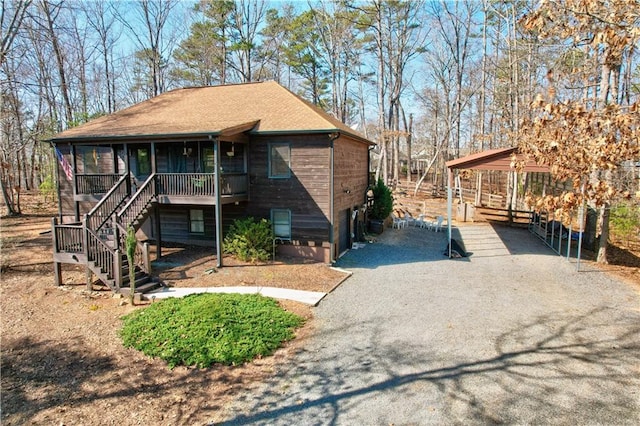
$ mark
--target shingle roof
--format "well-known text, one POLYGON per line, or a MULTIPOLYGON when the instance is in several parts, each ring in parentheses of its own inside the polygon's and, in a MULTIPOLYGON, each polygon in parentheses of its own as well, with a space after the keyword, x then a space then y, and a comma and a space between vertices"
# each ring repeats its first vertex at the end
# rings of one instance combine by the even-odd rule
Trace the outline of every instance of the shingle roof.
POLYGON ((222 134, 237 129, 245 130, 252 127, 251 133, 272 133, 337 131, 352 136, 365 142, 369 142, 360 134, 333 117, 294 94, 274 81, 255 83, 176 89, 112 114, 98 118, 87 123, 67 130, 54 136, 51 141, 66 141, 98 139, 164 136, 222 134))

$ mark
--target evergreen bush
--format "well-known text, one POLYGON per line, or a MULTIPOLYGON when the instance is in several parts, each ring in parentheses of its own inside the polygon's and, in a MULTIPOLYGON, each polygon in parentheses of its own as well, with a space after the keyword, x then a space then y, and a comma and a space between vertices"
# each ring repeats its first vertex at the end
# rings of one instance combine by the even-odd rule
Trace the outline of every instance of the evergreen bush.
POLYGON ((393 207, 393 197, 391 191, 383 182, 381 178, 379 178, 376 185, 372 188, 373 196, 373 205, 370 211, 370 218, 376 220, 384 220, 391 214, 393 207))
POLYGON ((263 219, 257 221, 252 217, 242 219, 238 219, 233 222, 224 240, 224 248, 225 252, 237 256, 240 260, 253 262, 258 261, 266 261, 270 259, 273 246, 273 231, 270 221, 263 219))

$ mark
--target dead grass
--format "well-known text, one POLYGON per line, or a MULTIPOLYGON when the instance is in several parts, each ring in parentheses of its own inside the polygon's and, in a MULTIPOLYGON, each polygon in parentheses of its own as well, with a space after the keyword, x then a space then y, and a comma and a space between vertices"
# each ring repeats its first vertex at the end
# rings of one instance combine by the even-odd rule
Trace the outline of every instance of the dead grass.
MULTIPOLYGON (((54 287, 51 247, 50 220, 48 216, 29 215, 0 219, 3 266, 0 276, 0 306, 2 314, 1 399, 3 425, 34 424, 64 424, 145 425, 204 424, 220 420, 220 410, 228 401, 250 392, 253 387, 272 374, 276 365, 285 362, 304 345, 305 338, 313 331, 312 307, 284 300, 283 307, 307 319, 305 326, 298 330, 296 339, 270 357, 237 367, 218 366, 204 370, 181 367, 169 371, 164 362, 148 358, 134 350, 124 349, 118 334, 122 316, 142 306, 132 307, 102 286, 96 285, 95 291, 87 292, 83 268, 63 265, 64 287, 54 287)), ((243 265, 230 258, 224 260, 228 267, 207 273, 215 262, 210 250, 173 248, 157 270, 174 286, 239 285, 299 286, 305 289, 331 288, 342 275, 324 265, 280 259, 273 264, 243 265)))

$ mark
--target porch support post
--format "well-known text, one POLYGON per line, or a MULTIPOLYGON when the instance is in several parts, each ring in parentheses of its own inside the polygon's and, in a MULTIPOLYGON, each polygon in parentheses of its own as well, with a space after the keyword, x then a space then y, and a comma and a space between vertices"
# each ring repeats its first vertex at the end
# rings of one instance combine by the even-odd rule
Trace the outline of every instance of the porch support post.
POLYGON ((223 254, 222 246, 223 242, 222 233, 222 216, 220 174, 221 174, 220 165, 220 142, 217 137, 214 141, 215 174, 214 184, 215 198, 215 213, 216 235, 216 245, 217 267, 222 267, 223 265, 222 252, 223 254))
POLYGON ((131 173, 130 163, 129 148, 127 143, 124 143, 123 146, 124 154, 124 158, 126 173, 129 174, 131 173))
POLYGON ((70 144, 71 156, 71 162, 73 173, 73 180, 72 184, 74 201, 74 208, 75 220, 76 222, 80 221, 80 210, 79 203, 76 199, 77 191, 77 171, 76 152, 76 148, 74 144, 70 144))
MULTIPOLYGON (((123 264, 122 253, 120 249, 116 249, 114 253, 114 263, 113 267, 114 271, 114 277, 115 285, 118 290, 119 291, 123 284, 123 264)), ((129 268, 134 267, 135 269, 135 265, 129 265, 128 264, 129 268)))
POLYGON ((119 174, 118 167, 118 163, 117 150, 116 148, 113 144, 109 147, 111 147, 111 153, 113 161, 112 168, 112 173, 115 174, 119 174))
POLYGON ((152 268, 151 264, 150 255, 149 243, 147 242, 146 241, 143 245, 143 259, 145 267, 147 273, 150 274, 152 273, 152 268))
POLYGON ((86 270, 86 281, 87 291, 91 292, 93 289, 92 284, 93 278, 93 274, 90 268, 87 265, 86 270))
POLYGON ((55 258, 58 251, 58 245, 56 227, 57 223, 57 219, 55 217, 51 219, 52 233, 52 238, 54 258, 54 282, 56 286, 62 285, 62 274, 61 263, 56 261, 55 258))
POLYGON ((453 179, 453 171, 451 168, 447 168, 448 173, 447 194, 447 217, 448 239, 448 257, 451 258, 451 254, 452 248, 451 249, 452 237, 452 199, 453 195, 452 191, 453 179))
POLYGON ((61 263, 54 261, 54 284, 57 286, 61 286, 63 282, 62 279, 62 274, 61 263))
POLYGON ((157 169, 156 161, 156 157, 155 142, 151 142, 150 151, 151 171, 152 174, 155 174, 157 169))
POLYGON ((156 260, 161 258, 162 254, 161 252, 162 240, 161 236, 160 215, 160 210, 157 204, 154 208, 154 223, 155 227, 156 247, 156 260))

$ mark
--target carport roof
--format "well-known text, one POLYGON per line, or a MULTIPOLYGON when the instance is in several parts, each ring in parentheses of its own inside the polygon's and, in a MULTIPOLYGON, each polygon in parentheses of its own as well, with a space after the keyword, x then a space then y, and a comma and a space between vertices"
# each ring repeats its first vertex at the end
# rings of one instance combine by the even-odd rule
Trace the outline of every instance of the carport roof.
MULTIPOLYGON (((446 162, 447 168, 452 169, 496 170, 499 171, 511 171, 516 169, 512 164, 512 159, 514 152, 518 160, 525 159, 524 155, 519 153, 517 147, 509 147, 484 151, 446 162)), ((525 168, 521 171, 530 172, 549 172, 549 167, 546 165, 541 165, 530 159, 526 158, 525 168)))

